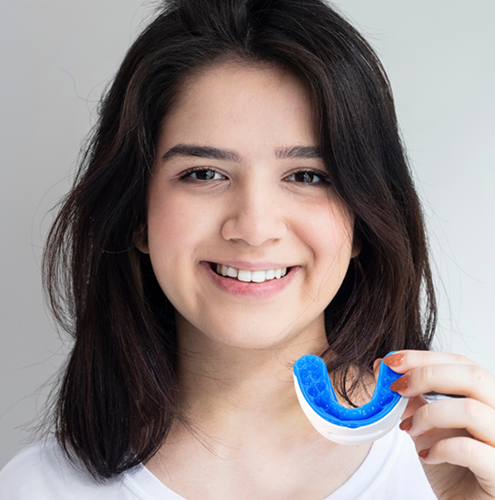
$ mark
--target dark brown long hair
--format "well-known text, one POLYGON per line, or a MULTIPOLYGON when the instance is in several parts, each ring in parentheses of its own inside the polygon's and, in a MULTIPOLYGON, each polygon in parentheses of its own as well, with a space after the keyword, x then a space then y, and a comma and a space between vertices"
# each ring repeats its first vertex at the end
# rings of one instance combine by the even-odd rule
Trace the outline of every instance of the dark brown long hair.
POLYGON ((353 259, 340 290, 325 312, 329 369, 341 375, 341 392, 345 394, 344 379, 351 366, 360 366, 361 374, 370 368, 375 359, 397 349, 429 349, 435 323, 435 303, 422 214, 399 135, 390 87, 379 61, 366 41, 336 12, 321 0, 175 0, 168 2, 132 46, 101 103, 99 121, 85 151, 74 186, 63 202, 47 240, 43 269, 46 289, 55 317, 74 338, 74 347, 62 378, 53 413, 57 438, 69 457, 76 458, 97 478, 110 478, 150 458, 162 444, 174 419, 183 419, 177 401, 175 312, 157 283, 148 257, 134 248, 134 237, 146 224, 146 199, 147 185, 161 123, 176 100, 185 76, 221 60, 239 58, 251 63, 275 64, 294 73, 305 85, 311 97, 319 129, 320 146, 333 186, 355 215, 355 234, 363 246, 359 256, 353 259))

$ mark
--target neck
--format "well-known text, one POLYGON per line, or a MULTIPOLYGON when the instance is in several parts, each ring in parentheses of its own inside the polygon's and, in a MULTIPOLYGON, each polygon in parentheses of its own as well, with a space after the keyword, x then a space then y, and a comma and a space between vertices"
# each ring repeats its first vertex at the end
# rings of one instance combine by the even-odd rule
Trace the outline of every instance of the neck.
POLYGON ((243 348, 215 341, 209 336, 192 328, 181 328, 178 320, 179 358, 178 364, 182 410, 191 425, 187 428, 176 422, 161 449, 146 465, 164 483, 187 498, 264 498, 279 499, 292 497, 295 491, 311 491, 310 495, 316 498, 323 498, 346 482, 366 457, 370 446, 341 446, 323 438, 313 427, 300 407, 294 388, 292 365, 301 356, 308 353, 319 353, 328 347, 322 322, 286 344, 261 349, 243 348), (191 483, 191 474, 197 479, 197 483, 191 483), (308 485, 308 470, 313 472, 308 485))
POLYGON ((213 437, 222 434, 222 441, 229 436, 234 440, 248 434, 248 429, 258 432, 260 426, 267 435, 273 435, 273 427, 278 428, 277 436, 285 428, 293 432, 295 423, 299 422, 303 430, 311 432, 311 428, 299 405, 294 389, 292 366, 297 359, 304 354, 322 352, 327 346, 323 321, 319 321, 303 334, 284 344, 261 349, 238 347, 217 342, 188 324, 184 325, 179 318, 178 325, 179 351, 179 377, 182 408, 194 428, 213 437))

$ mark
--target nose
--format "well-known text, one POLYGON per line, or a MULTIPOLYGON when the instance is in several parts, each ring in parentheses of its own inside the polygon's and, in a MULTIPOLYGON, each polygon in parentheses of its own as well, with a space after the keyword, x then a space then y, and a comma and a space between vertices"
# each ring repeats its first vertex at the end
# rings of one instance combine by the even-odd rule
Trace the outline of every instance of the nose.
POLYGON ((261 183, 251 183, 242 186, 233 193, 221 231, 222 237, 227 240, 242 241, 251 246, 260 246, 268 242, 282 239, 287 232, 287 225, 283 215, 283 209, 273 190, 261 183))

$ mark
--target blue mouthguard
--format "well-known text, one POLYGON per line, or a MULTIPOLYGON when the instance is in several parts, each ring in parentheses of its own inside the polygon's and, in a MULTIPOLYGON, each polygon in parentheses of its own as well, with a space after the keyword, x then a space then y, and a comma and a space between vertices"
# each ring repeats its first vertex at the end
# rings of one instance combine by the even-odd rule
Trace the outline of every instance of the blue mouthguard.
POLYGON ((324 360, 314 355, 305 355, 298 359, 294 366, 294 375, 296 390, 300 403, 307 416, 316 429, 327 438, 342 444, 364 444, 382 437, 397 424, 407 404, 408 399, 391 390, 389 386, 403 374, 395 372, 381 361, 378 378, 372 399, 363 406, 356 408, 347 408, 338 403, 324 360))

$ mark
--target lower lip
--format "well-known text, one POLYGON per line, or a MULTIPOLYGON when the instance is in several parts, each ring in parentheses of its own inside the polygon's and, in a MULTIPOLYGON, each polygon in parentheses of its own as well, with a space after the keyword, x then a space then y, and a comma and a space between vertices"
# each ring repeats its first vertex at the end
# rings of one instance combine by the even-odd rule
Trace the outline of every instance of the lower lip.
POLYGON ((278 294, 292 282, 300 268, 299 266, 291 267, 288 273, 283 277, 278 279, 274 278, 261 283, 249 282, 244 282, 240 281, 235 278, 223 277, 214 272, 209 263, 201 262, 201 264, 206 271, 208 275, 220 289, 231 294, 242 296, 265 297, 269 297, 278 294))

